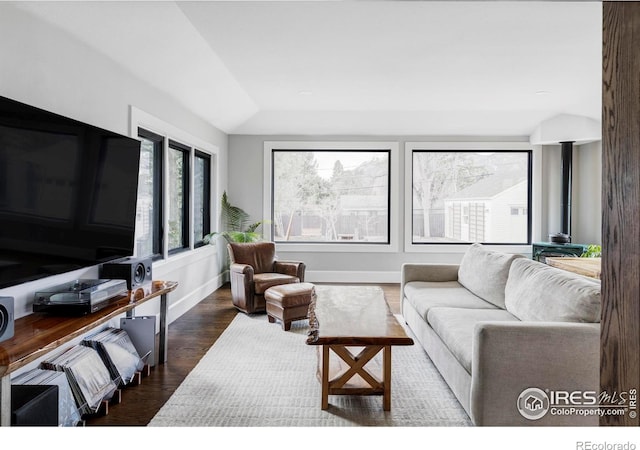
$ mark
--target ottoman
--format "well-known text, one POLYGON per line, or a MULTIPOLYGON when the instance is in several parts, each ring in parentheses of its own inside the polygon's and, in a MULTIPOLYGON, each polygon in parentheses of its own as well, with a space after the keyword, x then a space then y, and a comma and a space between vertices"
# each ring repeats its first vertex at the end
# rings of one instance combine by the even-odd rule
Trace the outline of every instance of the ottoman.
POLYGON ((275 323, 276 319, 280 320, 284 331, 290 330, 292 321, 304 319, 308 318, 308 310, 314 285, 310 283, 302 282, 274 286, 267 289, 264 294, 266 305, 267 318, 270 323, 275 323))

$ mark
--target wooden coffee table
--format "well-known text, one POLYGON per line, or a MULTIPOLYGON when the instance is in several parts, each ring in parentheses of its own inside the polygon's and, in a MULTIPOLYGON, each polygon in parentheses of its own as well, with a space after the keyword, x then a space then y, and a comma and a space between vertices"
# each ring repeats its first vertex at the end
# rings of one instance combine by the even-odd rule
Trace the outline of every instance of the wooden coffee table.
POLYGON ((329 404, 328 395, 383 395, 383 410, 391 411, 391 346, 396 345, 413 345, 413 340, 408 336, 389 308, 381 288, 370 286, 338 286, 316 285, 309 309, 310 330, 307 344, 322 346, 322 351, 319 356, 318 375, 322 385, 321 408, 328 409, 329 404), (382 365, 376 363, 373 358, 382 352, 382 365))

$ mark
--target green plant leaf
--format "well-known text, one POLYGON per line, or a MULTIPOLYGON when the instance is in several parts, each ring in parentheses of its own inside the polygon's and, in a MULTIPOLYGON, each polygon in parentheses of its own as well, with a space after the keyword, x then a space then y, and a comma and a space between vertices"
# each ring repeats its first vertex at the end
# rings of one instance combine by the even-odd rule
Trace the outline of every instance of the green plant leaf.
POLYGON ((588 258, 594 258, 601 257, 601 245, 595 244, 591 244, 589 245, 588 245, 586 250, 585 250, 581 256, 581 257, 588 258))
POLYGON ((262 221, 258 221, 248 226, 245 231, 248 232, 255 233, 258 227, 260 227, 263 223, 262 221))
POLYGON ((229 201, 225 190, 222 196, 221 205, 221 213, 222 223, 226 231, 242 231, 249 221, 249 215, 242 209, 233 205, 229 201))
POLYGON ((262 236, 256 230, 266 221, 259 221, 249 224, 251 216, 242 209, 231 204, 225 191, 222 196, 221 201, 221 220, 223 231, 211 233, 204 238, 206 243, 212 242, 213 237, 217 235, 221 235, 229 242, 253 242, 261 240, 262 236))

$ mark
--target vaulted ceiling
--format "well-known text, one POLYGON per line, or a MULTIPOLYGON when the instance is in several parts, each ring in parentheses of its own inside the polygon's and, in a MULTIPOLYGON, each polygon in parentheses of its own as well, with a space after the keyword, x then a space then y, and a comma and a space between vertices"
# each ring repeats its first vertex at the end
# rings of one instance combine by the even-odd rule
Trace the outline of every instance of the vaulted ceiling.
POLYGON ((528 136, 540 122, 558 114, 574 114, 601 120, 601 50, 602 8, 601 2, 453 1, 306 1, 76 2, 19 2, 15 5, 61 28, 173 98, 220 129, 231 134, 495 135, 528 136))

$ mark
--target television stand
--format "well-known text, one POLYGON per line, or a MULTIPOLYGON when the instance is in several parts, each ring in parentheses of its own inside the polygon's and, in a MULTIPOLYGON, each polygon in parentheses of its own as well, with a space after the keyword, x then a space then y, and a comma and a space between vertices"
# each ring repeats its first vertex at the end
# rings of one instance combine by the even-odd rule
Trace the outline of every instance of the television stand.
POLYGON ((140 305, 155 298, 160 298, 160 322, 158 352, 158 365, 167 361, 168 323, 168 306, 167 295, 178 287, 178 282, 154 281, 148 285, 129 292, 97 312, 80 316, 62 316, 43 313, 34 313, 16 320, 14 337, 0 343, 0 426, 11 426, 11 374, 21 368, 55 350, 59 350, 61 346, 79 337, 114 318, 124 314, 128 317, 133 317, 135 308, 140 305))

